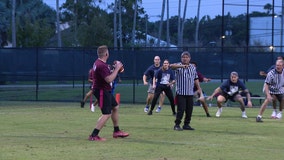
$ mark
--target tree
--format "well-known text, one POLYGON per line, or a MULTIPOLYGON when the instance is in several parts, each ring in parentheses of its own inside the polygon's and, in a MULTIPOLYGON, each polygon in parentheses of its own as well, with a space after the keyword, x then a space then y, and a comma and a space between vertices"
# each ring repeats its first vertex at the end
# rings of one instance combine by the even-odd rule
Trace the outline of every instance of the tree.
POLYGON ((7 31, 10 23, 9 18, 11 15, 9 11, 9 10, 6 9, 5 3, 0 1, 0 34, 1 32, 0 37, 0 41, 1 45, 0 47, 3 47, 8 45, 8 42, 7 31))
POLYGON ((271 11, 273 8, 273 7, 270 3, 266 3, 268 4, 264 5, 263 9, 267 10, 267 15, 269 15, 271 11))
POLYGON ((56 23, 57 37, 58 47, 62 47, 61 30, 60 25, 60 15, 59 4, 59 0, 56 0, 56 23))
POLYGON ((92 47, 100 45, 104 42, 104 44, 110 45, 112 44, 111 40, 112 34, 111 24, 112 24, 110 15, 104 10, 98 7, 98 1, 89 0, 81 1, 72 0, 68 0, 61 6, 62 14, 62 22, 69 24, 70 28, 65 31, 65 35, 63 37, 63 43, 68 46, 75 46, 92 47))
POLYGON ((31 1, 27 0, 7 0, 5 8, 7 12, 12 13, 6 18, 13 20, 7 24, 10 27, 7 27, 8 39, 12 39, 13 48, 14 47, 18 46, 22 47, 44 46, 47 41, 54 35, 55 27, 54 23, 55 21, 55 12, 50 7, 45 4, 40 0, 35 0, 31 1))
MULTIPOLYGON (((137 0, 137 6, 136 6, 136 0, 121 0, 121 16, 122 16, 121 20, 123 25, 122 26, 122 32, 121 36, 123 44, 127 47, 131 47, 132 45, 132 34, 134 21, 132 20, 134 19, 133 16, 135 11, 135 7, 138 7, 137 8, 136 11, 136 20, 137 24, 142 23, 143 21, 143 19, 141 15, 144 15, 145 13, 144 8, 141 7, 142 1, 143 0, 137 0)), ((135 39, 139 40, 141 39, 145 39, 145 35, 143 33, 139 32, 135 32, 135 39)), ((135 30, 137 31, 141 31, 145 28, 141 28, 143 27, 139 25, 135 25, 135 30)))
POLYGON ((12 5, 11 3, 12 7, 11 5, 12 11, 12 16, 11 14, 12 23, 11 21, 12 25, 12 29, 11 27, 12 33, 12 46, 15 47, 16 47, 16 19, 15 21, 16 17, 15 13, 16 7, 16 0, 12 0, 12 5))
POLYGON ((197 53, 197 47, 199 46, 198 42, 199 44, 199 38, 198 40, 199 36, 199 24, 200 20, 199 22, 200 8, 201 0, 198 0, 198 4, 197 15, 196 19, 197 17, 197 19, 195 35, 195 41, 196 51, 197 53))
POLYGON ((157 46, 160 47, 160 43, 162 32, 163 23, 164 13, 166 0, 163 0, 162 4, 161 17, 159 26, 159 30, 158 39, 157 46))

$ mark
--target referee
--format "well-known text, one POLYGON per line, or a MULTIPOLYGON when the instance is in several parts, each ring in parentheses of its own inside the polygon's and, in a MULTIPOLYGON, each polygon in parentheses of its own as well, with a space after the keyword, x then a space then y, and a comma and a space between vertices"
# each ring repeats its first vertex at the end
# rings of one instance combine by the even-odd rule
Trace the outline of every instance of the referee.
POLYGON ((196 70, 196 69, 190 62, 191 57, 189 52, 186 51, 181 54, 181 62, 169 65, 174 71, 175 69, 176 81, 176 87, 177 109, 177 113, 175 123, 174 130, 178 131, 187 130, 195 130, 190 125, 191 118, 193 109, 193 97, 194 93, 193 89, 195 85, 197 88, 197 92, 201 93, 201 89, 199 83, 198 76, 196 70), (181 129, 180 125, 182 121, 183 115, 185 112, 185 117, 183 126, 181 129))

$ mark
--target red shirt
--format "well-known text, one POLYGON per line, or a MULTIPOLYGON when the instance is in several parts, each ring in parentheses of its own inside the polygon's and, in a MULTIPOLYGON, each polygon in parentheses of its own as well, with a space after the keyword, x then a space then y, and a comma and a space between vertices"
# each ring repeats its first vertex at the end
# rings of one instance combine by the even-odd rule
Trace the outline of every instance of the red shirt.
POLYGON ((197 71, 197 75, 198 75, 199 82, 204 82, 204 77, 201 73, 197 71))
POLYGON ((88 79, 93 80, 93 73, 94 71, 92 67, 89 71, 88 79))
POLYGON ((105 77, 109 76, 111 73, 111 69, 110 71, 109 65, 102 61, 98 59, 94 62, 93 68, 94 72, 93 76, 93 82, 94 80, 93 87, 95 89, 101 89, 109 91, 111 91, 111 85, 105 81, 105 77))

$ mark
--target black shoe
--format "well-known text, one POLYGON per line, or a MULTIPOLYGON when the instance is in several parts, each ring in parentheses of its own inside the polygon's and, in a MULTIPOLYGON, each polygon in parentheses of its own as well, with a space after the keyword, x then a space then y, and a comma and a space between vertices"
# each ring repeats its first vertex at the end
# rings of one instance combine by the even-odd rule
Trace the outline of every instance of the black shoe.
POLYGON ((84 108, 85 102, 81 101, 81 108, 84 108))
POLYGON ((263 122, 261 117, 256 116, 258 117, 256 117, 256 122, 263 122))
POLYGON ((174 128, 174 130, 178 131, 182 131, 183 130, 179 125, 175 125, 174 128))
POLYGON ((147 115, 152 115, 152 111, 150 109, 149 112, 148 111, 147 115))
POLYGON ((208 117, 210 117, 212 116, 208 113, 206 113, 207 118, 208 117))
POLYGON ((188 125, 184 125, 183 128, 185 130, 195 130, 195 129, 188 125))

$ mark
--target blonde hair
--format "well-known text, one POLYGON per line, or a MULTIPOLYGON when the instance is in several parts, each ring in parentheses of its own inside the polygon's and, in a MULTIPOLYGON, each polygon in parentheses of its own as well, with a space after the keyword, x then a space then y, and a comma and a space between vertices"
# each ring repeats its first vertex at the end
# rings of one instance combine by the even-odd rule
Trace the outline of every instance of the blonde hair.
POLYGON ((108 47, 105 45, 101 45, 103 46, 99 46, 97 49, 97 54, 100 59, 102 57, 105 56, 108 51, 108 47))

